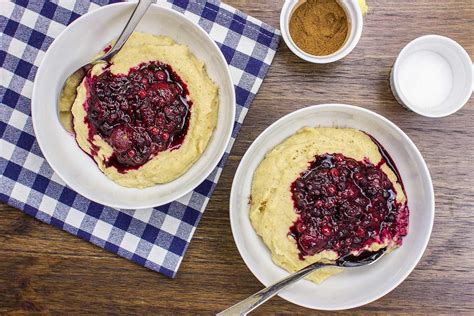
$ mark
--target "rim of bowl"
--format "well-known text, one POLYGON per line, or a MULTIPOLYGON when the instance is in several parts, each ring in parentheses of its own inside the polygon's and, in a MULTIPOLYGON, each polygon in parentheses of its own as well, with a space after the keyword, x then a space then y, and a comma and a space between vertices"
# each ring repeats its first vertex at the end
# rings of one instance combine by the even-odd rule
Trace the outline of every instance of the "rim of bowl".
POLYGON ((392 285, 373 298, 363 301, 359 303, 346 306, 342 305, 336 308, 318 307, 316 308, 308 304, 301 304, 287 298, 281 293, 277 295, 294 304, 311 309, 334 311, 350 309, 366 305, 379 299, 392 291, 402 283, 411 273, 417 265, 425 252, 430 239, 434 222, 435 208, 435 201, 434 190, 430 173, 426 163, 417 147, 414 143, 397 125, 378 113, 361 107, 345 104, 331 103, 326 104, 311 105, 290 113, 280 118, 265 129, 252 143, 242 158, 236 171, 231 188, 231 192, 229 202, 229 213, 232 235, 240 255, 247 267, 265 287, 271 284, 262 282, 262 277, 255 272, 253 267, 248 264, 246 256, 243 255, 244 251, 244 247, 240 242, 236 234, 235 225, 232 214, 238 211, 233 209, 232 202, 236 199, 235 195, 237 190, 236 185, 236 179, 243 171, 243 164, 248 158, 247 153, 253 151, 257 143, 263 138, 277 125, 291 117, 303 112, 310 112, 316 109, 349 109, 359 111, 373 116, 393 128, 406 140, 412 151, 416 154, 417 158, 421 163, 424 172, 427 176, 428 181, 430 201, 430 219, 428 233, 422 247, 422 251, 419 252, 412 265, 403 276, 392 285))
POLYGON ((358 4, 352 1, 348 3, 341 1, 337 1, 343 8, 347 14, 352 13, 356 19, 350 22, 350 32, 343 46, 333 53, 326 56, 316 56, 305 52, 295 44, 289 32, 289 23, 294 7, 301 1, 297 0, 286 0, 283 5, 280 15, 280 27, 282 36, 286 44, 295 55, 306 61, 317 64, 324 64, 337 61, 347 56, 357 45, 361 37, 363 26, 363 19, 362 12, 358 4), (354 37, 350 41, 348 40, 354 33, 354 37))
MULTIPOLYGON (((167 204, 180 198, 192 191, 195 187, 189 189, 180 194, 172 197, 157 204, 153 203, 143 204, 131 207, 105 201, 105 203, 100 197, 96 198, 77 190, 77 186, 66 181, 59 170, 54 164, 50 162, 49 155, 43 150, 44 146, 40 138, 36 137, 39 146, 44 157, 55 173, 70 187, 75 191, 88 199, 112 208, 132 210, 135 209, 143 209, 156 207, 167 204)), ((39 67, 35 78, 37 78, 45 71, 43 65, 50 50, 58 45, 58 39, 66 34, 69 28, 74 26, 90 14, 95 14, 107 10, 111 7, 120 6, 134 6, 134 3, 126 2, 121 2, 103 6, 85 14, 80 17, 67 26, 56 38, 45 53, 39 67)), ((151 5, 160 10, 167 11, 168 14, 173 14, 186 20, 196 27, 197 31, 205 35, 210 41, 216 50, 221 61, 226 65, 226 73, 228 81, 233 85, 229 67, 221 51, 215 42, 202 28, 185 15, 173 10, 154 3, 151 5)), ((34 106, 37 92, 37 82, 35 79, 32 92, 32 104, 31 109, 33 129, 36 135, 38 134, 34 118, 36 111, 34 106)), ((219 149, 219 157, 223 156, 231 138, 233 128, 229 128, 225 136, 226 140, 226 145, 219 149)), ((203 173, 199 179, 198 184, 206 179, 218 165, 221 158, 218 158, 208 172, 203 173)), ((229 92, 231 92, 231 100, 234 106, 230 109, 233 119, 235 119, 235 105, 236 99, 234 86, 229 92)), ((214 130, 212 137, 216 137, 214 130)), ((60 123, 58 116, 58 125, 60 123)))
POLYGON ((467 52, 459 43, 448 37, 435 34, 428 34, 416 38, 412 40, 404 46, 397 56, 392 69, 393 73, 393 83, 398 96, 404 105, 412 111, 423 116, 433 118, 439 118, 448 116, 460 110, 468 101, 472 94, 472 88, 470 93, 464 97, 460 103, 455 107, 448 111, 437 114, 426 112, 415 107, 408 100, 400 88, 400 85, 398 79, 398 70, 401 57, 407 54, 407 51, 413 46, 420 42, 430 40, 436 40, 443 43, 443 45, 448 45, 455 48, 461 57, 471 65, 472 72, 471 79, 471 87, 473 83, 474 69, 472 66, 472 62, 467 52))

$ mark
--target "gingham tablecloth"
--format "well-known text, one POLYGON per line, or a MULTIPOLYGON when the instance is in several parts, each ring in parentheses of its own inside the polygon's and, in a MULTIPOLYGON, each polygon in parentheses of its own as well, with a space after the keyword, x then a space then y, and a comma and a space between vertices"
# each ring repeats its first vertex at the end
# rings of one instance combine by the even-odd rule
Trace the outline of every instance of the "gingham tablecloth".
POLYGON ((8 2, 2 0, 0 7, 0 26, 1 32, 0 63, 1 67, 0 114, 0 200, 7 203, 44 222, 53 225, 118 255, 170 277, 174 277, 197 225, 213 191, 228 155, 250 105, 264 78, 275 54, 279 40, 279 31, 227 5, 214 1, 189 1, 179 0, 159 3, 183 13, 206 30, 217 43, 229 64, 236 92, 236 119, 231 141, 222 160, 210 176, 193 191, 182 198, 167 205, 151 209, 132 211, 113 209, 88 200, 72 190, 55 174, 43 157, 33 131, 30 113, 30 105, 34 78, 45 52, 58 34, 70 23, 84 13, 114 1, 99 0, 61 1, 57 4, 49 1, 37 0, 8 2))

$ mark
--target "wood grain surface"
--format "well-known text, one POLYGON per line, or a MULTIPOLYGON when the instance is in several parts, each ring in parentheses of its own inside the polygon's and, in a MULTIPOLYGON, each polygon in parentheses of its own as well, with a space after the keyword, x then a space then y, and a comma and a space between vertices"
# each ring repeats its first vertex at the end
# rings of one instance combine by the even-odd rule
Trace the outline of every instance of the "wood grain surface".
MULTIPOLYGON (((424 118, 400 107, 391 94, 388 81, 390 69, 400 49, 412 39, 425 34, 439 34, 451 37, 462 45, 472 58, 474 54, 474 1, 395 1, 367 0, 371 11, 366 18, 361 40, 353 52, 341 61, 327 65, 312 65, 300 60, 282 43, 268 74, 249 112, 218 185, 191 243, 176 279, 172 280, 94 246, 67 233, 44 224, 6 205, 0 205, 0 313, 21 312, 96 314, 113 313, 136 314, 148 313, 171 314, 213 314, 259 290, 261 285, 244 264, 234 244, 229 224, 228 203, 232 179, 241 157, 254 139, 269 125, 282 116, 306 105, 333 102, 353 104, 376 111, 400 126, 414 141, 427 161, 433 180, 436 198, 436 216, 430 243, 418 266, 402 284, 386 296, 366 306, 341 313, 402 313, 451 314, 459 312, 474 314, 474 104, 473 97, 462 110, 446 118, 438 119, 424 118)), ((225 0, 230 4, 257 18, 277 27, 282 1, 225 0)), ((315 314, 322 313, 296 306, 277 297, 255 311, 255 314, 315 314)))

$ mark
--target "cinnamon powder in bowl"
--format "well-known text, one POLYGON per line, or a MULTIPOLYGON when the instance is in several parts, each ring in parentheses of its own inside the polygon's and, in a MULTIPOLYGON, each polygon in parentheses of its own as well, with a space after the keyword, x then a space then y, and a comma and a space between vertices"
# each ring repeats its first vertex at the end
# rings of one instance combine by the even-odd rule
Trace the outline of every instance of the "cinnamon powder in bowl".
POLYGON ((326 63, 333 62, 342 58, 351 52, 358 42, 361 36, 363 23, 362 12, 357 1, 349 0, 285 0, 280 17, 280 23, 283 39, 293 53, 305 60, 314 63, 326 63))
POLYGON ((338 2, 334 0, 309 0, 296 8, 290 19, 289 28, 291 37, 297 46, 304 51, 312 55, 319 56, 329 55, 340 49, 343 45, 347 37, 348 31, 348 21, 347 16, 344 10, 338 2))

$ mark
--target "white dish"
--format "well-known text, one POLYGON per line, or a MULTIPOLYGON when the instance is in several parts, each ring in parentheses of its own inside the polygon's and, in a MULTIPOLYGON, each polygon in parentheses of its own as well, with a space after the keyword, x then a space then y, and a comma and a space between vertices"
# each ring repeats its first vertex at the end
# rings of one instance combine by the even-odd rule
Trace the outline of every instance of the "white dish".
POLYGON ((305 307, 323 310, 338 310, 351 308, 363 305, 378 299, 395 288, 410 274, 422 256, 430 237, 434 216, 434 194, 431 178, 427 167, 420 153, 408 136, 389 120, 371 111, 353 106, 337 104, 326 104, 305 108, 289 114, 271 125, 253 142, 241 161, 234 178, 230 200, 230 218, 233 235, 240 254, 253 274, 266 286, 288 275, 286 271, 272 263, 270 252, 261 239, 252 228, 249 217, 249 201, 252 179, 255 170, 268 151, 304 126, 349 127, 360 129, 375 137, 387 150, 397 166, 405 186, 410 211, 408 235, 404 239, 401 247, 372 266, 352 269, 331 277, 319 285, 307 280, 303 280, 278 294, 286 300, 305 307))
POLYGON ((295 9, 306 1, 298 0, 286 0, 282 8, 280 15, 280 27, 283 39, 292 52, 303 60, 313 63, 322 64, 334 62, 343 58, 346 56, 355 48, 359 41, 362 33, 363 25, 363 19, 362 12, 356 0, 338 0, 338 2, 345 11, 349 22, 349 33, 343 46, 335 52, 326 56, 317 56, 309 54, 299 48, 292 39, 289 30, 289 21, 295 9))
POLYGON ((391 88, 395 97, 400 104, 418 114, 429 117, 443 117, 454 113, 464 106, 471 96, 474 88, 473 79, 474 75, 473 64, 468 54, 461 45, 449 38, 437 35, 426 35, 415 39, 405 46, 399 54, 393 66, 390 78, 391 88))
POLYGON ((152 207, 168 203, 184 195, 200 184, 214 169, 223 155, 230 138, 234 122, 235 112, 235 93, 228 66, 223 55, 215 43, 206 32, 183 15, 170 9, 152 5, 137 27, 137 31, 169 36, 188 46, 198 59, 205 63, 210 78, 219 86, 220 102, 217 126, 207 148, 201 157, 184 175, 172 182, 143 189, 136 189, 123 187, 108 179, 98 168, 92 159, 81 150, 72 136, 63 129, 56 114, 57 98, 63 82, 69 72, 88 62, 120 33, 135 5, 131 3, 119 3, 103 7, 81 17, 66 28, 57 38, 47 51, 35 79, 32 102, 32 118, 36 136, 44 156, 57 174, 73 189, 82 195, 96 202, 116 208, 133 209, 152 207))

